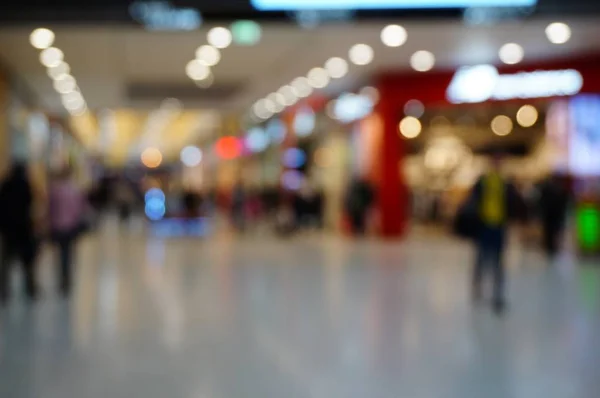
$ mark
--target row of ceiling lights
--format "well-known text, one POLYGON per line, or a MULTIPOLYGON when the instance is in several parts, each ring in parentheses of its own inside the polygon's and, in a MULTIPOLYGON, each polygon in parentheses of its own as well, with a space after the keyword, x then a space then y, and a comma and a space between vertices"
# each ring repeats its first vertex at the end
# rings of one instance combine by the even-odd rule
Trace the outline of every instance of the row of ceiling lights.
POLYGON ((217 65, 221 60, 221 51, 227 48, 234 42, 239 45, 253 45, 260 41, 261 35, 261 28, 256 22, 250 21, 237 21, 231 25, 231 30, 222 26, 211 28, 207 34, 207 40, 208 44, 200 46, 195 53, 195 58, 186 64, 186 74, 191 79, 199 86, 203 88, 209 87, 214 82, 214 77, 211 68, 217 65))
POLYGON ((74 77, 70 73, 70 67, 64 60, 64 54, 60 49, 52 46, 55 40, 55 35, 52 30, 44 28, 37 28, 30 35, 30 43, 35 48, 41 50, 40 57, 40 61, 47 69, 48 76, 53 80, 54 89, 61 95, 62 103, 69 113, 73 115, 83 115, 87 110, 87 105, 74 77))
MULTIPOLYGON (((320 89, 326 87, 332 79, 343 78, 349 71, 348 63, 343 58, 335 57, 328 60, 323 67, 315 67, 304 77, 297 78, 288 85, 283 86, 277 91, 256 102, 253 107, 253 115, 260 120, 265 120, 282 111, 287 107, 295 104, 302 98, 310 96, 314 89, 320 89)), ((401 25, 389 25, 382 29, 380 36, 382 43, 389 47, 396 48, 405 44, 408 38, 407 30, 401 25)), ((571 29, 567 24, 560 22, 554 22, 547 26, 545 33, 550 42, 556 44, 564 44, 571 38, 571 29)), ((374 58, 374 51, 368 44, 357 44, 350 49, 348 54, 350 61, 356 65, 362 66, 370 64, 374 58)), ((411 55, 410 64, 415 71, 422 72, 430 71, 435 65, 435 55, 428 50, 420 50, 411 55)), ((524 57, 524 49, 518 43, 507 43, 499 49, 499 59, 506 64, 518 64, 524 57)), ((408 124, 414 127, 411 131, 416 131, 417 124, 410 118, 408 124)))

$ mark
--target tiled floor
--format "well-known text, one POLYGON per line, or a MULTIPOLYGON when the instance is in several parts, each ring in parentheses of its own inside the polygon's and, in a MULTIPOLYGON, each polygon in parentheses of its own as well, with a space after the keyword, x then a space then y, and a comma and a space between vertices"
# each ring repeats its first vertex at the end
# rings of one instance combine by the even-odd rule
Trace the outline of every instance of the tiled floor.
POLYGON ((327 237, 280 241, 249 238, 239 241, 224 237, 205 241, 189 239, 162 240, 108 230, 81 243, 76 292, 70 304, 53 295, 51 257, 45 256, 41 265, 46 296, 37 304, 29 307, 20 298, 0 312, 0 398, 352 398, 511 398, 600 397, 600 271, 593 266, 582 267, 566 259, 549 268, 539 255, 513 246, 510 255, 509 311, 504 318, 496 318, 486 306, 471 306, 467 289, 470 258, 468 246, 442 237, 412 238, 403 243, 359 242, 327 237))

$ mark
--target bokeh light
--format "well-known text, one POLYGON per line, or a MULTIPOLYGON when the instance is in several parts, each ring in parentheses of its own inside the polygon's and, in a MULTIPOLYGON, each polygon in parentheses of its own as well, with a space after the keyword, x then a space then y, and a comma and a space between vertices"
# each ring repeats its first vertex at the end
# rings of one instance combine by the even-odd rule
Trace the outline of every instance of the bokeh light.
POLYGON ((231 26, 231 32, 233 37, 233 41, 238 45, 245 46, 250 46, 258 44, 260 42, 262 35, 262 30, 260 25, 256 22, 248 20, 241 20, 234 22, 231 26))
POLYGON ((498 115, 492 120, 491 124, 491 128, 494 134, 501 136, 505 136, 511 133, 513 129, 513 123, 511 119, 507 116, 503 115, 498 115))
POLYGON ((231 32, 227 28, 221 27, 215 27, 210 30, 207 35, 207 40, 210 45, 219 49, 223 49, 229 47, 233 40, 231 32))
POLYGON ((299 190, 303 186, 305 179, 304 175, 300 172, 296 170, 287 170, 282 174, 281 181, 283 187, 288 190, 294 191, 299 190))
POLYGON ((515 43, 507 43, 500 48, 499 53, 499 58, 503 63, 511 65, 516 64, 522 61, 524 57, 524 52, 523 48, 519 45, 515 43))
POLYGON ((300 98, 304 98, 310 96, 313 90, 312 86, 310 84, 309 80, 305 77, 298 77, 292 81, 291 86, 293 91, 296 96, 300 98))
POLYGON ((435 56, 429 51, 422 50, 416 52, 411 56, 410 63, 412 68, 417 71, 422 72, 426 72, 434 68, 435 62, 435 56))
POLYGON ((180 159, 183 164, 189 167, 195 167, 200 164, 202 160, 203 154, 201 149, 195 146, 187 146, 182 149, 180 155, 180 159))
POLYGON ((421 101, 414 99, 408 101, 407 102, 404 107, 404 112, 406 116, 412 116, 416 118, 420 118, 424 115, 425 109, 424 105, 421 101))
MULTIPOLYGON (((210 67, 216 65, 220 62, 221 58, 221 53, 218 49, 210 45, 203 45, 198 48, 196 52, 196 60, 205 65, 210 67)), ((194 79, 197 80, 202 80, 200 79, 194 79)))
POLYGON ((57 66, 62 63, 64 56, 63 52, 59 49, 54 47, 50 47, 43 50, 40 54, 40 62, 45 66, 49 68, 57 66))
POLYGON ((302 107, 296 114, 294 118, 293 124, 294 130, 296 135, 300 137, 306 137, 312 134, 315 128, 316 122, 316 116, 312 108, 308 107, 302 107))
POLYGON ((391 47, 399 47, 403 45, 407 40, 407 32, 405 28, 399 25, 388 25, 382 30, 381 35, 381 39, 384 45, 391 47))
POLYGON ((160 166, 162 162, 163 158, 162 154, 159 149, 153 147, 149 147, 144 150, 141 155, 141 160, 142 164, 148 168, 156 168, 160 166))
POLYGON ((63 94, 69 93, 73 91, 77 88, 76 80, 70 75, 66 74, 55 80, 53 84, 54 88, 58 93, 63 94))
POLYGON ((320 67, 317 67, 310 70, 307 76, 310 86, 317 88, 323 88, 328 85, 330 81, 330 77, 328 73, 325 69, 320 67))
POLYGON ((255 127, 249 130, 245 138, 246 149, 247 148, 252 152, 256 153, 261 152, 267 149, 270 143, 269 137, 265 130, 259 127, 255 127))
POLYGON ((30 42, 32 46, 36 48, 41 50, 49 48, 53 44, 55 39, 55 35, 53 31, 49 29, 45 28, 38 28, 33 31, 30 35, 30 42))
POLYGON ((289 168, 296 169, 301 167, 305 165, 307 159, 306 154, 302 149, 298 148, 288 148, 284 153, 282 157, 282 162, 285 166, 289 168))
POLYGON ((359 92, 359 95, 365 96, 369 98, 372 102, 374 105, 378 103, 380 99, 380 94, 378 89, 372 86, 365 86, 367 87, 363 87, 359 92))
POLYGON ((349 57, 350 61, 356 65, 362 66, 370 64, 374 58, 374 52, 371 46, 364 44, 355 44, 349 51, 349 57))
POLYGON ((400 121, 399 128, 400 134, 406 138, 411 139, 418 137, 420 135, 422 128, 420 121, 416 118, 412 116, 407 116, 400 121))
POLYGON ((561 22, 555 22, 548 25, 545 31, 547 37, 550 42, 554 44, 563 44, 569 41, 571 37, 572 32, 570 27, 566 24, 561 22))
POLYGON ((199 60, 195 59, 191 61, 186 65, 186 74, 190 79, 200 81, 208 78, 211 74, 210 68, 199 60))
POLYGON ((520 126, 525 127, 530 127, 534 125, 537 121, 539 116, 537 110, 534 106, 530 105, 524 105, 517 111, 516 119, 520 126))
POLYGON ((297 103, 298 99, 298 97, 295 93, 295 91, 291 86, 287 85, 281 87, 278 91, 278 92, 283 98, 285 107, 286 106, 291 106, 297 103))
POLYGON ((48 68, 47 73, 50 78, 54 80, 57 80, 70 73, 70 66, 64 61, 53 67, 48 68))
POLYGON ((285 124, 281 119, 275 118, 267 123, 266 127, 266 131, 271 141, 275 143, 282 143, 285 139, 287 133, 287 129, 285 124))
POLYGON ((330 77, 336 79, 344 77, 348 72, 348 65, 347 61, 339 57, 333 57, 328 60, 325 64, 325 68, 329 74, 330 77))
POLYGON ((231 136, 226 136, 228 137, 223 137, 218 140, 215 145, 215 151, 217 155, 222 159, 229 160, 234 159, 240 156, 243 148, 242 144, 238 138, 231 136))

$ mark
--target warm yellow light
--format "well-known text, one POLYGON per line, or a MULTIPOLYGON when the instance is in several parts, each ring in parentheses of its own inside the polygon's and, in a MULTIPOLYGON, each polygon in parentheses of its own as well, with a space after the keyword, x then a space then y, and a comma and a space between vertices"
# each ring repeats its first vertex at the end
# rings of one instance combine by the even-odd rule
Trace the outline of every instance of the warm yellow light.
POLYGON ((505 136, 511 133, 513 129, 513 123, 511 119, 507 116, 503 115, 498 115, 492 120, 491 124, 491 128, 494 133, 499 136, 505 136))
POLYGON ((411 116, 407 116, 400 121, 399 128, 400 134, 406 138, 411 139, 415 138, 420 135, 422 130, 422 126, 420 122, 417 118, 411 116))
POLYGON ((537 122, 538 118, 538 111, 534 106, 530 105, 523 105, 518 111, 516 117, 518 123, 523 127, 531 127, 537 122))
POLYGON ((160 151, 156 148, 151 148, 146 149, 142 152, 141 159, 142 164, 149 168, 156 168, 160 166, 162 162, 163 157, 160 151))

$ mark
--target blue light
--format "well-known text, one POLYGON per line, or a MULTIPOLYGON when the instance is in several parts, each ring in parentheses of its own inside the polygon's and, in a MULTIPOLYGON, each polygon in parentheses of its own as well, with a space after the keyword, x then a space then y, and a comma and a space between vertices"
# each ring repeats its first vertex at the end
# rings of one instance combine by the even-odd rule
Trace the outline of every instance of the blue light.
POLYGON ((305 179, 303 174, 295 170, 289 170, 284 172, 281 179, 282 184, 285 189, 295 191, 301 188, 303 184, 305 179))
POLYGON ((166 212, 165 202, 157 198, 152 198, 146 201, 145 212, 146 216, 151 220, 156 221, 161 220, 164 216, 166 212))
POLYGON ((152 188, 147 191, 145 195, 145 201, 148 202, 152 199, 158 199, 163 202, 165 202, 166 198, 165 194, 164 193, 161 189, 157 188, 152 188))
POLYGON ((279 119, 273 119, 269 121, 266 127, 266 131, 270 138, 274 143, 281 143, 284 141, 287 131, 285 123, 279 119))
POLYGON ((245 142, 248 149, 253 152, 261 152, 267 149, 269 145, 269 137, 263 129, 256 127, 249 130, 246 136, 245 142))
POLYGON ((300 168, 305 164, 306 160, 306 155, 304 151, 298 148, 289 148, 284 152, 283 157, 283 163, 286 167, 291 168, 300 168))
POLYGON ((495 7, 519 7, 534 6, 538 0, 417 0, 347 0, 343 1, 337 0, 251 0, 252 5, 259 11, 284 11, 307 10, 345 10, 386 9, 421 9, 444 8, 495 7))

